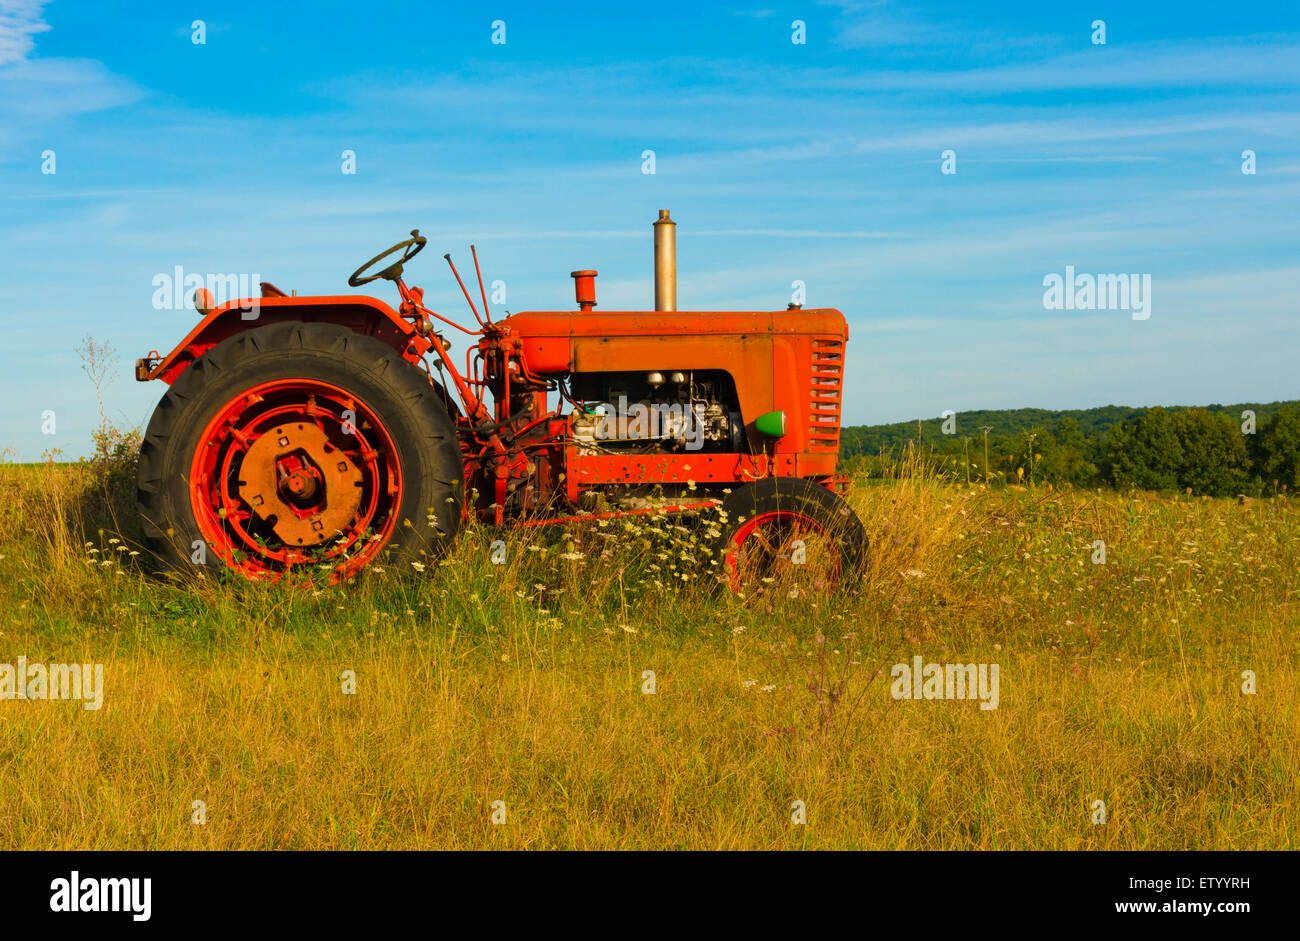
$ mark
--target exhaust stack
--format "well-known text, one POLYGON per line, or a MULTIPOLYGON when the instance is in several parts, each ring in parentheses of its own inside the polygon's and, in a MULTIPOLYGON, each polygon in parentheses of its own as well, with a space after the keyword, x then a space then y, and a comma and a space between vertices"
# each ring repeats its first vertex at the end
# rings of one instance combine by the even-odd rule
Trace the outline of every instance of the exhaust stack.
POLYGON ((663 208, 659 213, 659 219, 653 223, 654 235, 654 295, 656 311, 677 311, 675 232, 675 222, 669 217, 669 210, 663 208))

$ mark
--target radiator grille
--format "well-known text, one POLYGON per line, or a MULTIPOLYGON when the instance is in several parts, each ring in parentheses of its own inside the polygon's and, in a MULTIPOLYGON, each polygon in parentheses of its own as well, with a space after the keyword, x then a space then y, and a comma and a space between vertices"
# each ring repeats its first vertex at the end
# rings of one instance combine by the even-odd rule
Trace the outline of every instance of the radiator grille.
POLYGON ((813 339, 810 399, 809 451, 836 452, 839 446, 844 348, 844 340, 837 338, 813 339))

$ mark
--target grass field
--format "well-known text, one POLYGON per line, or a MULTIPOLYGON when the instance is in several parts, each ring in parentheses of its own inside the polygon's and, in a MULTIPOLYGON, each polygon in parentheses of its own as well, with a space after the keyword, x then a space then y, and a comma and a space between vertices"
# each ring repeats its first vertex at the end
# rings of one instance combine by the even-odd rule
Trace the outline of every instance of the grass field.
POLYGON ((449 559, 421 574, 384 572, 356 584, 313 590, 202 581, 172 586, 141 574, 111 528, 98 532, 106 506, 83 465, 0 466, 0 662, 104 663, 103 708, 53 701, 0 701, 0 848, 1013 848, 1024 849, 1293 848, 1300 844, 1300 673, 1298 667, 1300 507, 1283 499, 1238 502, 956 485, 928 475, 858 484, 851 497, 873 539, 872 565, 858 593, 818 598, 768 584, 742 598, 719 594, 695 572, 700 532, 670 517, 545 533, 506 533, 507 564, 491 564, 492 530, 471 527, 449 559), (1000 704, 991 711, 972 701, 894 700, 889 670, 918 654, 928 662, 999 664, 1000 704), (1254 671, 1257 693, 1242 694, 1243 671, 1254 671), (1094 564, 1096 539, 1106 545, 1105 564, 1094 564), (342 691, 347 670, 355 672, 355 694, 342 691))

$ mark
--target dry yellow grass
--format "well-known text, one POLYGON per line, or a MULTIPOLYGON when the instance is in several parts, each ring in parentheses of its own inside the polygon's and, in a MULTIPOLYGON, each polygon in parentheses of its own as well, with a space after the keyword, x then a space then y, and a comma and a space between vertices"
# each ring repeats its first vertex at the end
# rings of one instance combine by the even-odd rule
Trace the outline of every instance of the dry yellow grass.
POLYGON ((381 577, 318 591, 221 584, 165 585, 137 573, 108 534, 82 539, 78 515, 89 480, 77 468, 0 468, 0 661, 104 662, 104 708, 91 712, 72 702, 0 701, 0 846, 7 848, 1291 848, 1299 843, 1296 568, 1300 515, 1284 500, 1237 503, 1093 493, 957 487, 923 474, 858 486, 852 497, 874 542, 871 572, 857 595, 791 597, 781 584, 735 599, 681 574, 698 551, 698 532, 669 518, 548 535, 507 533, 509 564, 490 564, 490 531, 471 529, 445 563, 415 578, 381 577), (889 668, 919 653, 929 662, 999 663, 1000 706, 986 712, 974 702, 892 700, 889 668), (1256 672, 1258 693, 1241 694, 1243 670, 1256 672), (342 693, 343 671, 356 671, 356 694, 342 693), (1107 823, 1091 823, 1095 800, 1106 802, 1107 823), (1098 538, 1108 547, 1104 566, 1090 561, 1098 538), (192 823, 194 800, 206 802, 206 823, 192 823), (792 802, 806 806, 806 824, 792 824, 792 802), (492 823, 493 802, 504 801, 505 823, 492 823), (643 672, 654 671, 655 693, 643 693, 643 672))

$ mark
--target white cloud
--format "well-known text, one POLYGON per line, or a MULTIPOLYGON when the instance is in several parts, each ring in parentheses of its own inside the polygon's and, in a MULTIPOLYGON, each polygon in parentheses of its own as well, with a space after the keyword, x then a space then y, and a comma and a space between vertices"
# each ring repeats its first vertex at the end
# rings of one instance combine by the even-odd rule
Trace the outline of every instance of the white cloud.
POLYGON ((66 116, 103 110, 134 102, 142 96, 141 90, 129 80, 111 73, 103 64, 95 60, 54 58, 25 60, 0 68, 0 114, 8 123, 11 119, 26 118, 33 124, 41 124, 66 116))
POLYGON ((34 36, 51 28, 41 17, 46 0, 0 0, 0 144, 13 147, 18 140, 64 117, 112 108, 138 100, 143 94, 131 81, 113 74, 97 60, 33 57, 34 36))
POLYGON ((50 28, 41 17, 46 0, 0 0, 0 66, 24 60, 30 55, 34 45, 33 36, 50 28))
MULTIPOLYGON (((809 79, 808 86, 845 91, 928 91, 970 95, 1052 90, 1236 86, 1293 87, 1300 82, 1300 48, 1294 35, 1256 37, 1252 36, 1137 43, 1125 47, 1122 54, 1101 45, 1037 60, 966 69, 924 69, 861 71, 831 70, 806 70, 801 77, 809 79)), ((893 34, 887 29, 880 34, 887 37, 893 34)))

